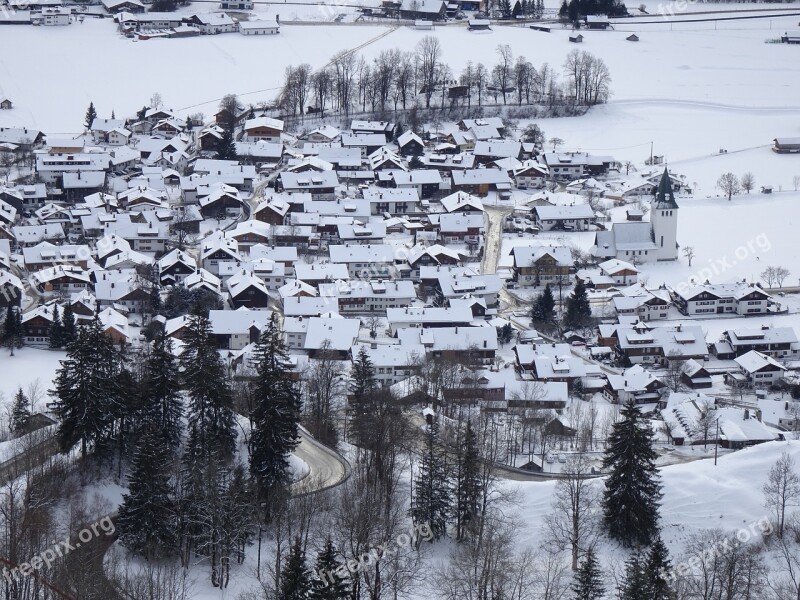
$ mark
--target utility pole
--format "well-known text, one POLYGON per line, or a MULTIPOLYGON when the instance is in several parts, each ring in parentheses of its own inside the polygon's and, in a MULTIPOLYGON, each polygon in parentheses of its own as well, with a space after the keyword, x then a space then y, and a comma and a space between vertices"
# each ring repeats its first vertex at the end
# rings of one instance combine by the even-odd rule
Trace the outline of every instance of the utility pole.
POLYGON ((650 166, 654 165, 653 164, 653 141, 651 141, 650 161, 650 166))
POLYGON ((716 440, 715 447, 714 464, 716 467, 717 463, 718 452, 719 442, 719 417, 717 417, 716 422, 716 440))

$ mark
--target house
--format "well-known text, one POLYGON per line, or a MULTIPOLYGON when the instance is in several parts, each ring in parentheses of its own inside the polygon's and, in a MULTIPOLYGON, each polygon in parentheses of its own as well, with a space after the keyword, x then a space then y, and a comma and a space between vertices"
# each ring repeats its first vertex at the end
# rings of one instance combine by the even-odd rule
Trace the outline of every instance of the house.
POLYGON ((359 344, 354 345, 351 349, 351 355, 355 361, 363 349, 366 353, 373 367, 374 380, 381 386, 392 386, 411 377, 417 373, 420 362, 425 356, 425 348, 420 344, 359 344))
POLYGON ((241 256, 238 251, 238 243, 233 239, 229 239, 222 236, 206 238, 201 248, 201 261, 203 268, 216 275, 219 274, 221 264, 225 262, 237 262, 241 261, 241 256))
POLYGON ((483 213, 484 209, 483 202, 477 197, 465 192, 457 192, 441 199, 440 202, 446 213, 483 213))
POLYGON ((613 29, 609 20, 606 15, 587 15, 585 18, 585 25, 586 29, 595 30, 605 30, 610 27, 613 29))
POLYGON ((342 314, 385 314, 387 309, 408 306, 418 297, 411 281, 397 280, 374 280, 370 281, 360 280, 345 281, 341 280, 334 283, 320 283, 318 287, 320 297, 335 298, 338 305, 338 312, 342 314))
POLYGON ((243 268, 241 271, 227 279, 226 286, 232 305, 237 308, 244 307, 254 310, 265 309, 269 308, 270 298, 269 291, 263 281, 254 274, 243 268))
POLYGON ((351 358, 351 351, 356 342, 360 329, 360 321, 356 319, 349 319, 333 313, 323 316, 309 318, 303 349, 307 352, 311 359, 323 351, 336 360, 346 360, 351 358))
POLYGON ((607 374, 607 384, 603 391, 603 395, 609 402, 617 404, 624 404, 631 400, 640 405, 658 404, 661 400, 662 391, 666 388, 665 384, 640 365, 635 365, 625 370, 622 374, 607 374))
POLYGON ((428 199, 437 194, 440 190, 443 182, 442 177, 438 170, 428 169, 421 169, 408 172, 400 170, 387 171, 387 178, 385 181, 388 187, 404 189, 413 188, 421 199, 428 199))
POLYGON ((568 283, 569 274, 574 264, 571 252, 568 247, 559 245, 555 246, 535 245, 537 246, 514 246, 512 250, 514 278, 518 285, 527 286, 540 286, 548 283, 555 284, 561 282, 563 286, 568 283))
POLYGON ((208 316, 211 336, 216 342, 218 348, 229 350, 240 350, 250 344, 257 342, 262 332, 268 325, 272 315, 271 311, 253 311, 246 308, 240 308, 236 310, 210 310, 208 316))
POLYGON ((480 243, 484 232, 485 222, 483 213, 454 213, 450 214, 430 215, 431 223, 438 226, 438 238, 446 245, 452 243, 464 243, 477 248, 480 243))
POLYGON ((401 19, 435 21, 441 21, 445 19, 447 7, 447 3, 443 0, 402 0, 399 11, 401 19))
POLYGON ((329 245, 329 257, 332 262, 346 264, 351 278, 373 279, 384 279, 392 277, 394 273, 396 250, 393 246, 382 244, 357 244, 348 244, 344 245, 329 245))
POLYGON ((216 183, 206 188, 198 189, 198 199, 201 215, 205 218, 216 218, 220 219, 229 216, 237 216, 242 209, 243 202, 237 189, 222 183, 216 183))
POLYGON ((712 387, 712 381, 710 373, 697 361, 693 359, 688 359, 683 365, 681 375, 681 382, 688 387, 692 389, 702 389, 712 387))
POLYGON ((639 271, 636 267, 625 261, 614 259, 602 262, 598 266, 601 271, 602 275, 606 276, 612 279, 615 285, 619 285, 628 286, 637 283, 638 279, 639 271))
POLYGON ((280 25, 277 21, 265 20, 250 20, 248 21, 240 21, 238 24, 239 33, 246 36, 277 35, 280 31, 280 25))
POLYGON ((258 117, 260 118, 249 119, 245 122, 244 127, 245 141, 252 142, 262 141, 273 142, 281 142, 281 135, 284 130, 284 123, 282 120, 266 117, 258 117))
POLYGON ((468 327, 474 318, 471 309, 464 304, 456 306, 446 307, 415 307, 411 306, 392 308, 387 309, 387 320, 391 335, 396 336, 398 331, 410 327, 418 327, 422 328, 435 327, 468 327))
POLYGON ((13 104, 11 100, 7 98, 0 98, 0 110, 9 110, 13 108, 13 104))
POLYGON ((409 328, 401 329, 396 333, 401 344, 420 345, 424 346, 428 355, 435 358, 451 358, 455 360, 463 360, 469 363, 475 362, 486 363, 494 359, 498 347, 497 338, 497 330, 493 327, 443 327, 439 328, 409 328))
POLYGON ((377 188, 371 187, 363 190, 363 198, 369 202, 370 208, 370 214, 375 215, 402 215, 419 211, 419 195, 417 189, 408 187, 404 188, 377 188))
POLYGON ((711 284, 707 283, 689 288, 681 286, 669 290, 676 308, 684 315, 691 316, 710 314, 736 314, 746 316, 767 313, 772 300, 771 296, 758 286, 744 282, 726 284, 711 284))
POLYGON ((177 248, 171 251, 159 259, 157 263, 160 285, 172 285, 181 283, 190 275, 197 271, 197 264, 195 259, 187 253, 177 248))
POLYGON ((232 19, 228 14, 221 12, 219 13, 205 13, 192 15, 188 20, 189 24, 197 26, 203 34, 210 35, 233 32, 237 31, 237 22, 232 19))
POLYGON ((576 34, 578 35, 570 35, 569 38, 569 42, 574 43, 582 43, 584 38, 585 37, 581 34, 576 34))
POLYGON ((328 171, 316 173, 295 173, 283 171, 278 178, 282 190, 290 194, 299 193, 310 193, 313 200, 334 200, 336 187, 340 184, 335 171, 328 171))
MULTIPOLYGON (((41 9, 41 14, 40 21, 42 25, 49 26, 63 26, 71 24, 72 11, 71 8, 65 7, 48 7, 41 9)), ((37 18, 35 14, 33 18, 35 24, 37 18)))
POLYGON ((487 19, 468 19, 468 30, 473 31, 486 31, 491 30, 491 21, 487 19))
POLYGON ((621 295, 613 297, 611 301, 618 317, 632 318, 642 322, 647 322, 653 320, 662 320, 667 318, 671 303, 669 294, 663 289, 647 290, 640 286, 632 286, 622 291, 621 295))
POLYGON ((219 7, 221 10, 246 11, 253 10, 254 6, 254 2, 251 0, 222 0, 219 7))
POLYGON ((511 185, 511 180, 507 172, 501 169, 487 168, 482 169, 474 169, 454 170, 451 172, 452 184, 453 189, 457 191, 461 191, 481 196, 485 196, 491 191, 496 191, 503 198, 510 197, 511 185))
POLYGON ((424 142, 419 136, 409 129, 398 137, 397 142, 400 153, 404 156, 421 156, 424 151, 424 142))
POLYGON ((614 258, 635 264, 659 261, 673 261, 678 259, 677 226, 679 208, 675 200, 669 172, 665 168, 656 195, 650 205, 650 222, 629 222, 613 223, 610 231, 596 232, 594 245, 590 252, 599 259, 609 259, 614 258))
POLYGON ((770 327, 765 325, 758 328, 749 329, 745 328, 732 329, 724 331, 720 345, 714 345, 717 349, 721 348, 730 349, 730 355, 721 356, 716 352, 719 359, 732 359, 753 350, 776 359, 786 360, 792 358, 797 353, 798 341, 795 330, 791 327, 770 327))
POLYGON ((547 231, 555 230, 562 231, 586 231, 595 223, 596 219, 593 209, 587 204, 571 204, 573 205, 534 206, 531 211, 535 224, 540 230, 547 231))
POLYGON ((781 37, 781 42, 791 44, 800 44, 800 31, 796 31, 794 32, 785 32, 781 37))
POLYGON ((783 378, 787 369, 773 358, 755 350, 751 350, 743 355, 735 358, 734 360, 738 366, 740 371, 745 377, 747 382, 752 386, 758 387, 763 386, 768 386, 776 383, 783 378))
POLYGON ((513 176, 519 189, 540 189, 544 187, 549 174, 549 170, 547 166, 541 164, 534 160, 530 160, 523 161, 522 165, 514 170, 513 176))
MULTIPOLYGON (((794 138, 785 138, 775 138, 774 140, 773 151, 777 153, 800 153, 800 137, 794 138)), ((798 40, 800 40, 800 36, 798 36, 798 40)), ((800 41, 796 42, 800 44, 800 41)))
POLYGON ((20 306, 22 299, 25 294, 25 290, 24 286, 19 278, 13 274, 4 270, 0 270, 0 308, 11 306, 20 306))
MULTIPOLYGON (((28 345, 43 347, 49 345, 50 333, 50 329, 54 319, 54 313, 56 305, 55 300, 46 304, 37 306, 33 309, 26 312, 22 315, 23 335, 24 343, 28 345)), ((58 307, 59 314, 63 314, 61 307, 58 307)))
POLYGON ((632 364, 651 364, 662 365, 674 360, 686 360, 691 359, 704 360, 708 355, 708 350, 703 329, 699 326, 688 326, 680 325, 665 327, 652 327, 642 322, 638 322, 632 326, 618 326, 615 333, 616 341, 616 351, 623 359, 632 364))
POLYGON ((352 120, 350 129, 355 134, 379 134, 383 135, 386 141, 390 141, 394 138, 396 126, 395 123, 387 121, 374 121, 352 120))

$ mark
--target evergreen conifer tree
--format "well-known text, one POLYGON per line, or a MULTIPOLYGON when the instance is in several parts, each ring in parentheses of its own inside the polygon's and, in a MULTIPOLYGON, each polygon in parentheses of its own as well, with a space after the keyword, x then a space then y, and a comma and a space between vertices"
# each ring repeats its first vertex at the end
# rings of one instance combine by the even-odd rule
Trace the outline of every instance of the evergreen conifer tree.
POLYGON ((347 580, 336 576, 341 564, 337 559, 337 553, 330 536, 326 541, 324 547, 317 555, 309 596, 309 600, 347 600, 351 593, 347 580))
POLYGON ((645 559, 644 569, 648 584, 648 600, 674 600, 675 594, 670 584, 670 575, 672 568, 668 550, 659 535, 653 542, 648 550, 645 559))
POLYGON ((609 475, 606 480, 603 501, 604 521, 610 536, 625 545, 645 545, 654 540, 658 533, 659 506, 662 495, 659 475, 655 465, 656 454, 652 447, 653 431, 642 415, 640 408, 630 401, 621 410, 622 420, 614 424, 603 463, 604 468, 609 469, 609 475))
POLYGON ((643 559, 641 555, 637 553, 630 557, 626 563, 624 576, 618 591, 619 600, 652 600, 649 594, 648 581, 644 568, 643 559))
POLYGON ((307 600, 311 585, 311 578, 305 562, 305 554, 302 549, 301 538, 297 536, 291 546, 287 557, 281 572, 279 591, 277 596, 278 600, 307 600))
POLYGON ((29 407, 29 401, 20 386, 15 397, 10 421, 11 431, 15 436, 19 436, 23 434, 28 421, 31 415, 29 407))
POLYGON ((589 550, 585 558, 580 565, 575 575, 575 579, 572 586, 573 596, 574 600, 598 600, 604 597, 605 593, 605 589, 600 570, 594 551, 589 550))
POLYGON ((183 386, 187 393, 188 402, 187 409, 189 427, 194 429, 196 442, 201 453, 206 457, 217 456, 226 461, 234 455, 236 436, 232 394, 226 378, 226 371, 211 333, 208 317, 197 310, 188 320, 180 362, 183 386))
POLYGON ((49 331, 49 347, 52 349, 60 348, 64 346, 63 335, 63 328, 60 316, 58 310, 58 305, 54 305, 53 314, 53 319, 49 331))
POLYGON ((86 456, 88 444, 108 440, 113 433, 115 420, 124 414, 124 408, 119 387, 120 357, 109 337, 104 334, 96 317, 92 322, 80 328, 77 340, 69 347, 66 359, 62 360, 54 382, 55 386, 51 393, 56 398, 55 411, 60 420, 58 435, 62 451, 66 452, 80 441, 82 454, 86 456))
POLYGON ((237 156, 233 127, 226 125, 223 129, 222 135, 219 144, 216 157, 219 160, 235 160, 237 156))
POLYGON ((564 317, 564 326, 570 328, 580 328, 588 325, 591 321, 592 316, 591 309, 586 288, 582 281, 578 281, 575 286, 572 294, 566 300, 566 311, 564 317))
POLYGON ((174 552, 176 547, 175 524, 175 509, 170 481, 172 455, 160 432, 151 427, 145 430, 141 437, 134 457, 128 482, 128 493, 123 495, 116 523, 120 539, 128 549, 149 559, 156 557, 167 556, 174 552))
POLYGON ((481 460, 477 443, 477 436, 470 420, 468 420, 463 433, 459 441, 454 487, 456 522, 456 536, 459 541, 463 539, 477 517, 482 488, 481 471, 481 460))
POLYGON ((434 414, 427 428, 424 453, 414 484, 414 496, 411 509, 411 516, 415 523, 427 523, 433 535, 432 540, 437 540, 446 534, 447 523, 450 515, 450 488, 445 460, 446 454, 442 449, 439 438, 439 429, 438 420, 434 414))
POLYGON ((93 104, 91 101, 85 116, 85 126, 87 130, 91 129, 94 121, 97 117, 97 113, 93 104))
POLYGON ((150 353, 145 364, 142 392, 142 412, 140 421, 145 427, 154 426, 161 432, 168 447, 174 450, 180 445, 183 409, 181 393, 181 379, 177 361, 174 356, 171 339, 162 328, 153 340, 150 353))
POLYGON ((253 428, 250 443, 250 470, 259 487, 259 491, 264 494, 276 486, 285 485, 290 479, 288 456, 299 444, 298 428, 302 405, 299 390, 286 371, 288 356, 281 331, 274 313, 260 337, 253 356, 253 366, 256 373, 253 392, 256 400, 256 407, 252 414, 253 428))
POLYGON ((567 0, 562 0, 562 2, 558 13, 560 18, 563 19, 567 19, 569 15, 569 9, 567 0))
POLYGON ((5 347, 9 349, 11 357, 14 355, 14 350, 22 347, 23 331, 21 312, 19 307, 9 305, 6 310, 2 336, 2 342, 5 347))
POLYGON ((61 333, 63 346, 67 347, 77 339, 77 329, 73 311, 71 304, 67 303, 64 310, 61 322, 62 322, 62 329, 61 333))
POLYGON ((533 320, 540 323, 549 323, 553 321, 554 317, 555 300, 549 282, 535 300, 531 314, 533 320))
POLYGON ((355 445, 366 446, 371 436, 371 430, 373 395, 377 386, 374 376, 374 368, 365 347, 361 346, 351 372, 351 383, 350 394, 352 398, 349 404, 350 418, 350 426, 352 441, 355 445))

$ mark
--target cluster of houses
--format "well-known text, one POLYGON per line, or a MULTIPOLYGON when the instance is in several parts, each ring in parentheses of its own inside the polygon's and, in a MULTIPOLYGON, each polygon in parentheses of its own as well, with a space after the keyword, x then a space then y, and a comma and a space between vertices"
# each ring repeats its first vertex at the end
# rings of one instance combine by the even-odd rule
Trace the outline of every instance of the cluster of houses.
POLYGON ((650 198, 650 222, 630 203, 627 220, 607 228, 585 199, 608 191, 601 182, 621 166, 611 157, 543 151, 533 144, 509 140, 500 118, 466 119, 424 137, 385 121, 353 120, 347 130, 325 125, 299 136, 289 133, 278 115, 246 109, 223 109, 209 123, 194 123, 158 106, 126 119, 97 118, 78 139, 60 139, 29 128, 0 128, 0 148, 31 153, 35 177, 0 188, 0 305, 20 306, 26 344, 47 346, 53 320, 69 306, 78 321, 97 318, 116 343, 143 344, 143 327, 156 320, 179 343, 187 328, 186 310, 169 313, 160 308, 173 294, 201 295, 209 302, 212 333, 233 370, 246 363, 254 343, 274 312, 279 316, 297 377, 321 354, 350 362, 363 350, 374 364, 376 378, 408 403, 432 393, 419 375, 420 365, 431 360, 451 361, 461 369, 459 381, 440 393, 497 412, 563 411, 573 397, 597 397, 613 404, 630 400, 664 411, 670 407, 659 370, 679 361, 686 390, 714 387, 714 380, 733 389, 768 387, 787 377, 800 348, 792 327, 732 328, 711 345, 693 319, 715 316, 771 316, 779 307, 767 291, 751 283, 703 284, 687 289, 647 288, 639 279, 641 263, 677 259, 677 194, 686 191, 683 180, 667 171, 649 174, 619 195, 624 203, 650 198), (601 298, 608 310, 595 332, 569 332, 561 342, 543 338, 533 331, 519 331, 515 343, 499 338, 500 297, 505 286, 555 286, 566 295, 577 280, 586 284, 593 302, 601 298), (512 249, 510 280, 483 272, 480 263, 487 240, 486 201, 508 199, 518 189, 533 194, 527 205, 509 218, 525 231, 595 232, 594 266, 578 268, 573 251, 559 242, 530 239, 512 249), (233 127, 236 160, 215 159, 224 142, 224 127, 233 127), (576 347, 591 340, 596 344, 577 353, 576 347), (573 194, 552 193, 554 184, 573 194))

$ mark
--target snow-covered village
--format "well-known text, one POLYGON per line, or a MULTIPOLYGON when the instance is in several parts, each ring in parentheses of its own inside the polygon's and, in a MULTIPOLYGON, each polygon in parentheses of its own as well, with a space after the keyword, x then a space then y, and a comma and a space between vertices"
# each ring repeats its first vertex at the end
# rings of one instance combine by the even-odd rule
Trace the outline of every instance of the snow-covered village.
POLYGON ((800 11, 793 2, 540 0, 0 0, 0 598, 16 600, 800 600, 800 107, 800 11))

